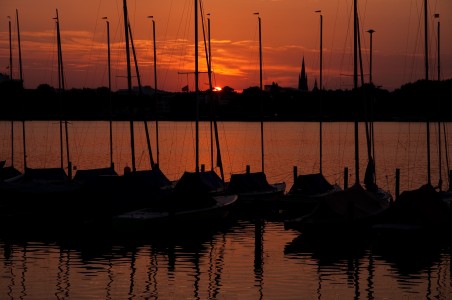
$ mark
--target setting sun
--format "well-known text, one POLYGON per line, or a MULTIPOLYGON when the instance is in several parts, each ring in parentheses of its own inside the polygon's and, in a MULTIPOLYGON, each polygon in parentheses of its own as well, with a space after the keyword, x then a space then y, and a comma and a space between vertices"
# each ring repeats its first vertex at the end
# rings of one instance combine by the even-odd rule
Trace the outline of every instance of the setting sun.
POLYGON ((216 92, 218 92, 222 90, 222 88, 218 86, 216 88, 215 86, 213 90, 216 92))

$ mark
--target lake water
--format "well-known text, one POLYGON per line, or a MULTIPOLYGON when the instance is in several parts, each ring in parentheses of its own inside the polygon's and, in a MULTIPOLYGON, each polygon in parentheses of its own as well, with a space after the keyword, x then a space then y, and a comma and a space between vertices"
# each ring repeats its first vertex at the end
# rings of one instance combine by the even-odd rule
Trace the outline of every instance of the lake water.
MULTIPOLYGON (((228 223, 204 232, 190 233, 180 236, 166 235, 121 238, 97 231, 57 235, 50 232, 31 232, 26 229, 19 232, 3 233, 0 237, 0 299, 452 299, 451 242, 426 244, 383 244, 366 240, 350 242, 340 240, 317 242, 306 240, 296 231, 286 230, 279 216, 233 216, 228 223)), ((396 169, 400 169, 400 190, 415 189, 427 181, 426 123, 389 123, 375 123, 375 157, 377 169, 377 184, 394 194, 396 169)), ((270 183, 284 181, 289 189, 293 181, 293 167, 297 165, 299 173, 319 172, 319 124, 314 122, 284 122, 280 123, 265 123, 265 172, 270 183)), ((260 124, 249 122, 219 122, 220 147, 226 180, 234 173, 244 171, 248 164, 253 172, 261 170, 260 124)), ((185 170, 193 171, 195 167, 195 127, 193 122, 159 122, 159 166, 170 179, 178 179, 185 170)), ((68 123, 70 159, 77 169, 109 166, 109 122, 77 122, 68 123)), ((323 172, 328 180, 343 185, 344 168, 348 167, 348 182, 355 181, 354 123, 339 123, 323 123, 323 172)), ((60 163, 59 122, 26 122, 27 165, 31 167, 58 167, 60 163)), ((114 122, 113 127, 113 161, 120 174, 126 165, 131 166, 129 122, 114 122)), ((440 178, 447 184, 447 160, 438 160, 439 148, 443 157, 449 152, 444 142, 438 147, 437 124, 431 123, 431 176, 434 186, 440 178)), ((135 127, 136 169, 145 169, 150 166, 144 124, 136 122, 135 127)), ((200 163, 211 168, 210 123, 200 122, 200 163)), ((0 126, 0 159, 11 163, 11 122, 1 121, 0 126)), ((22 123, 15 122, 14 164, 19 170, 23 164, 22 123)), ((364 124, 360 124, 360 180, 363 180, 367 157, 364 130, 364 124)), ((153 157, 157 160, 155 124, 149 122, 153 157)))
MULTIPOLYGON (((427 168, 426 124, 418 122, 376 122, 374 126, 375 156, 378 185, 394 194, 396 169, 400 169, 400 191, 414 189, 427 182, 427 168)), ((293 167, 297 165, 298 173, 319 173, 320 158, 319 149, 319 122, 269 122, 264 124, 264 169, 269 182, 286 181, 288 189, 293 181, 293 167)), ((184 171, 195 171, 195 122, 159 122, 158 156, 157 154, 155 122, 148 122, 148 129, 153 157, 167 177, 172 180, 180 178, 184 171)), ((218 127, 220 149, 226 181, 234 173, 244 172, 248 164, 253 171, 261 171, 261 155, 260 122, 219 122, 218 127)), ((350 122, 324 122, 322 126, 322 173, 332 183, 344 184, 344 168, 348 168, 348 182, 355 182, 355 161, 354 124, 350 122)), ((74 168, 85 169, 96 167, 106 167, 110 165, 110 144, 109 123, 100 121, 90 122, 75 122, 68 122, 69 152, 70 160, 74 168)), ((58 121, 33 121, 25 123, 26 133, 27 165, 31 167, 59 167, 61 159, 60 134, 60 126, 58 121)), ((443 142, 452 138, 450 127, 452 123, 441 124, 446 128, 446 133, 442 130, 441 148, 438 147, 438 127, 436 123, 430 123, 431 180, 433 185, 437 185, 440 175, 447 188, 447 171, 451 168, 447 161, 450 146, 443 142), (440 164, 438 158, 440 148, 442 159, 440 164)), ((112 131, 113 139, 113 162, 118 173, 122 174, 124 167, 132 165, 130 129, 129 122, 114 122, 112 131)), ((148 147, 143 122, 134 122, 134 142, 137 170, 150 168, 148 147)), ((212 165, 210 122, 199 122, 199 162, 209 169, 212 165)), ((11 122, 0 121, 0 160, 7 160, 6 165, 11 164, 11 122)), ((23 152, 22 123, 14 122, 14 164, 18 170, 23 170, 23 152)), ((359 175, 362 182, 367 162, 367 150, 364 123, 359 123, 359 175)), ((66 142, 63 140, 63 166, 66 166, 66 142)), ((213 155, 214 166, 216 162, 216 155, 213 155)), ((214 168, 219 174, 219 167, 214 168)), ((65 131, 63 125, 63 139, 65 131)))

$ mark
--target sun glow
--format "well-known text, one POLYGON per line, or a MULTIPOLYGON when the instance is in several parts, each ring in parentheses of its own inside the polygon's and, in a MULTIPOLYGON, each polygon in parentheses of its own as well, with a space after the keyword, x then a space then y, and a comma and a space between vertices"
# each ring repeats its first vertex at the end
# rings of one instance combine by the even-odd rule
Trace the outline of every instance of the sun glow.
POLYGON ((222 88, 218 86, 216 86, 216 88, 215 86, 213 90, 216 92, 218 92, 222 90, 222 88))

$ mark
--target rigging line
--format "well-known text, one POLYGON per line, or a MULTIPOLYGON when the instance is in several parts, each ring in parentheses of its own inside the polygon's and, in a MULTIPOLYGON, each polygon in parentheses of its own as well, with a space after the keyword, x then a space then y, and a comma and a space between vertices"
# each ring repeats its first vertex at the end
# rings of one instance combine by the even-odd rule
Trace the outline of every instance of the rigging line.
MULTIPOLYGON (((220 122, 222 130, 223 131, 221 131, 223 135, 221 138, 222 142, 223 140, 222 146, 223 144, 223 156, 221 157, 224 157, 224 151, 225 151, 224 147, 226 147, 226 151, 228 160, 229 171, 229 175, 233 173, 232 169, 231 156, 231 152, 229 149, 228 143, 228 139, 225 137, 227 136, 224 122, 220 122)), ((223 169, 225 164, 225 163, 223 160, 223 169)), ((226 178, 225 179, 226 181, 226 178)))
MULTIPOLYGON (((365 2, 363 13, 363 17, 361 18, 360 19, 360 24, 363 25, 365 24, 367 10, 367 6, 368 2, 367 0, 365 2)), ((364 26, 360 26, 360 35, 363 37, 365 36, 367 31, 364 26)), ((362 38, 360 43, 363 44, 365 48, 369 49, 367 43, 367 39, 365 38, 362 38), (362 42, 364 39, 364 43, 362 42)), ((369 56, 365 55, 364 58, 367 66, 369 66, 369 56)), ((366 74, 362 74, 363 77, 366 74)), ((361 49, 363 48, 361 47, 360 47, 361 49)), ((369 51, 371 50, 367 50, 369 51)))
MULTIPOLYGON (((431 72, 432 76, 430 76, 431 80, 435 78, 437 73, 435 71, 438 66, 437 63, 437 51, 433 51, 433 50, 437 50, 438 43, 437 28, 436 18, 432 16, 438 11, 436 10, 437 6, 435 4, 434 8, 429 8, 433 5, 429 5, 428 11, 431 12, 429 15, 430 24, 428 25, 429 31, 429 35, 428 47, 429 45, 428 53, 432 53, 433 55, 433 63, 429 63, 430 68, 429 72, 431 72)), ((430 4, 431 0, 427 3, 430 4)))
MULTIPOLYGON (((55 80, 54 76, 55 70, 55 65, 54 63, 56 59, 55 58, 55 47, 51 46, 52 51, 49 59, 50 60, 50 64, 47 65, 50 65, 50 79, 49 81, 52 86, 55 86, 54 80, 55 80)), ((54 26, 52 34, 52 45, 55 45, 56 43, 56 26, 54 26)))
MULTIPOLYGON (((16 33, 15 28, 17 28, 17 19, 15 24, 12 24, 10 20, 10 47, 11 47, 10 49, 12 52, 13 46, 14 36, 16 36, 16 33)), ((10 77, 11 81, 14 77, 13 76, 14 67, 12 58, 10 55, 10 63, 9 67, 10 77)), ((9 15, 8 18, 10 18, 9 15)), ((10 53, 11 55, 11 52, 10 53)))
MULTIPOLYGON (((163 76, 163 79, 160 79, 161 75, 159 78, 159 84, 162 90, 168 90, 165 86, 166 82, 169 72, 169 66, 170 66, 173 59, 173 49, 171 46, 171 50, 169 54, 165 56, 169 57, 169 58, 167 62, 167 66, 163 68, 160 68, 160 71, 163 76)), ((172 13, 173 7, 173 0, 170 1, 170 2, 168 14, 166 19, 165 30, 162 41, 158 43, 161 45, 161 48, 163 52, 165 50, 167 45, 168 45, 168 30, 171 18, 170 17, 172 13)))
MULTIPOLYGON (((98 64, 95 64, 91 63, 94 44, 95 38, 95 34, 97 31, 97 29, 99 20, 100 2, 102 1, 99 1, 99 4, 97 10, 96 16, 96 20, 92 36, 91 41, 91 45, 88 56, 88 64, 89 66, 94 65, 96 66, 98 64)), ((87 79, 89 71, 89 68, 86 68, 85 71, 84 81, 83 82, 83 86, 86 86, 87 84, 87 79)), ((94 78, 97 78, 96 73, 96 71, 94 74, 94 78)), ((95 70, 97 69, 96 67, 95 70)))
MULTIPOLYGON (((205 19, 204 14, 203 4, 202 1, 199 2, 200 6, 201 17, 202 27, 203 38, 204 44, 205 56, 207 63, 207 68, 210 69, 211 67, 211 59, 209 56, 207 44, 206 30, 205 28, 206 26, 204 20, 205 19)), ((211 89, 212 87, 211 78, 209 78, 209 88, 211 89)))
POLYGON ((418 20, 417 25, 418 25, 417 30, 417 34, 415 38, 414 52, 413 53, 412 57, 412 61, 410 77, 408 81, 413 81, 413 77, 415 77, 415 72, 416 74, 415 68, 417 55, 416 55, 419 44, 420 38, 422 34, 422 25, 421 27, 422 19, 423 19, 422 14, 423 8, 420 8, 416 11, 418 12, 417 19, 418 20))
POLYGON ((411 82, 413 79, 415 71, 417 49, 419 41, 419 37, 421 34, 420 29, 421 31, 420 19, 421 21, 421 13, 418 8, 415 12, 417 14, 415 15, 417 22, 417 26, 414 38, 414 45, 411 46, 413 50, 409 53, 409 57, 411 58, 410 64, 408 67, 408 77, 406 81, 407 82, 411 82))
POLYGON ((148 16, 147 19, 148 17, 151 21, 150 28, 150 34, 145 34, 144 43, 144 52, 143 57, 145 62, 150 61, 149 66, 151 67, 146 67, 146 62, 144 68, 145 72, 143 73, 148 74, 149 80, 149 86, 152 87, 152 83, 154 83, 154 89, 156 89, 154 76, 157 76, 157 74, 154 74, 154 53, 153 49, 154 45, 153 36, 153 16, 148 16), (146 38, 150 36, 149 45, 148 47, 147 44, 148 38, 146 38))
POLYGON ((407 63, 408 65, 407 59, 409 56, 408 52, 409 44, 409 40, 411 24, 412 14, 412 1, 410 1, 410 5, 407 30, 408 31, 405 36, 406 38, 405 48, 405 52, 403 56, 404 58, 403 72, 401 73, 405 76, 402 76, 405 78, 405 82, 407 81, 406 78, 407 77, 406 74, 408 68, 407 63))
MULTIPOLYGON (((350 6, 349 16, 349 20, 348 24, 345 38, 343 47, 342 56, 340 64, 340 73, 342 73, 344 62, 345 57, 345 53, 347 48, 348 39, 350 34, 350 26, 352 18, 353 12, 353 8, 354 7, 350 6)), ((340 89, 342 86, 342 81, 340 81, 340 89)))
POLYGON ((365 85, 364 84, 363 63, 362 65, 362 52, 361 41, 361 37, 360 30, 361 32, 360 19, 358 15, 356 21, 357 25, 358 37, 357 35, 358 41, 358 45, 359 67, 360 71, 361 86, 365 85))
MULTIPOLYGON (((189 30, 191 27, 191 17, 184 17, 184 15, 190 16, 193 14, 191 10, 191 6, 186 4, 183 9, 182 16, 178 19, 180 20, 179 25, 177 29, 176 37, 174 41, 177 45, 172 49, 179 51, 179 55, 178 70, 186 69, 185 66, 187 64, 185 59, 182 58, 188 57, 188 48, 187 44, 188 42, 188 38, 182 39, 184 38, 178 38, 182 27, 183 20, 185 20, 185 29, 182 34, 183 37, 187 37, 189 30)), ((178 76, 178 85, 181 84, 178 76)), ((187 78, 188 81, 188 75, 187 78)))
MULTIPOLYGON (((141 77, 139 72, 139 68, 136 55, 136 52, 133 39, 131 26, 129 20, 128 25, 128 27, 132 49, 135 67, 135 70, 137 78, 139 91, 139 96, 143 96, 142 90, 141 77)), ((155 163, 153 157, 152 151, 149 134, 147 122, 146 118, 144 121, 144 125, 146 134, 147 145, 149 156, 150 161, 151 169, 155 169, 155 163)))
POLYGON ((131 16, 130 11, 129 9, 128 20, 128 25, 129 27, 133 25, 135 29, 136 27, 136 18, 137 12, 136 14, 137 10, 137 1, 134 1, 134 4, 132 17, 133 17, 132 21, 133 21, 131 25, 130 14, 131 16))
POLYGON ((115 88, 113 88, 113 81, 112 84, 112 90, 118 89, 118 79, 121 75, 118 75, 121 70, 120 66, 121 62, 125 61, 125 54, 123 49, 125 42, 123 39, 123 35, 119 33, 123 31, 122 23, 123 19, 122 8, 122 1, 119 5, 120 0, 116 0, 116 18, 117 20, 113 37, 111 41, 120 40, 115 44, 113 41, 112 46, 116 46, 114 53, 116 53, 113 57, 117 59, 114 62, 114 69, 112 66, 111 71, 115 73, 111 75, 114 80, 114 84, 115 88))
MULTIPOLYGON (((337 25, 339 12, 339 2, 344 0, 337 0, 336 10, 333 29, 333 34, 331 40, 331 51, 329 51, 329 59, 330 63, 333 59, 332 58, 333 56, 334 42, 336 34, 337 25)), ((329 80, 331 75, 331 71, 330 68, 325 68, 325 61, 323 61, 323 74, 324 74, 322 78, 323 84, 322 84, 324 88, 329 85, 328 84, 328 80, 329 80)))

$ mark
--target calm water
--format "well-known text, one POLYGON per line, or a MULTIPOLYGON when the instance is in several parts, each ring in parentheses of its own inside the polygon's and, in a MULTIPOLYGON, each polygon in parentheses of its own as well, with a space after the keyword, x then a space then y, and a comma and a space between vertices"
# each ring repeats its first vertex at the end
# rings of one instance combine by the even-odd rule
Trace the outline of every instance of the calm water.
POLYGON ((285 231, 281 222, 266 220, 243 220, 237 220, 215 232, 181 237, 152 238, 152 235, 138 239, 116 240, 105 235, 77 237, 68 236, 56 237, 49 234, 4 238, 0 242, 0 248, 3 254, 0 258, 0 299, 452 299, 450 248, 446 245, 416 245, 401 247, 393 245, 374 245, 363 241, 350 245, 338 241, 319 244, 303 241, 296 231, 285 231))
MULTIPOLYGON (((285 229, 277 215, 270 217, 234 217, 225 225, 202 233, 179 236, 156 236, 120 238, 103 232, 57 235, 47 232, 3 233, 0 237, 0 299, 452 299, 451 260, 451 244, 378 244, 373 241, 325 241, 319 244, 304 240, 298 232, 285 229)), ((395 170, 400 169, 401 177, 400 190, 405 190, 417 187, 427 181, 426 128, 424 123, 375 123, 376 156, 378 184, 393 193, 395 186, 395 170)), ((265 123, 265 171, 270 182, 285 181, 289 188, 292 182, 292 168, 297 165, 300 173, 319 172, 319 123, 288 123, 265 123)), ((221 150, 226 179, 233 173, 244 171, 247 164, 253 172, 261 169, 259 123, 228 122, 219 124, 221 150)), ((189 122, 159 122, 159 163, 164 173, 171 179, 177 179, 185 170, 194 171, 194 125, 189 122)), ((70 160, 79 169, 109 165, 109 143, 108 122, 71 122, 69 126, 70 160)), ((329 181, 343 184, 344 167, 349 169, 349 182, 355 181, 353 123, 323 123, 323 172, 329 181)), ((27 160, 29 167, 51 167, 60 165, 59 126, 58 122, 30 122, 26 124, 27 160)), ((114 122, 114 162, 119 173, 127 165, 131 166, 129 122, 114 122)), ((149 162, 143 124, 135 123, 136 163, 138 169, 148 168, 149 162)), ((210 168, 211 163, 209 123, 200 123, 200 162, 210 168)), ((9 166, 11 154, 10 122, 0 122, 0 159, 6 159, 9 166)), ((431 175, 434 185, 440 177, 438 155, 437 129, 431 124, 431 175)), ((21 123, 15 123, 14 165, 21 170, 23 156, 21 123)), ((360 144, 360 175, 364 173, 366 157, 365 143, 360 144)), ((155 124, 149 123, 154 159, 156 159, 155 136, 155 124)), ((447 165, 445 159, 441 164, 441 176, 446 183, 447 165)), ((442 156, 447 152, 443 142, 441 148, 442 156)))
MULTIPOLYGON (((400 190, 415 189, 427 181, 427 162, 426 129, 425 123, 388 122, 375 124, 375 157, 377 173, 377 182, 381 187, 394 193, 396 169, 400 169, 400 190)), ((299 173, 313 173, 319 171, 320 156, 319 151, 319 124, 315 122, 285 122, 281 123, 264 123, 265 138, 264 149, 265 172, 270 182, 286 181, 288 189, 293 181, 293 167, 297 165, 299 173)), ((155 123, 151 121, 148 125, 153 157, 167 177, 172 180, 178 179, 186 170, 195 171, 195 122, 159 122, 159 152, 157 156, 156 144, 155 123)), ((231 174, 245 171, 246 165, 250 165, 251 171, 261 171, 260 123, 252 122, 219 122, 220 150, 224 168, 225 179, 228 180, 231 174)), ((74 167, 81 169, 96 167, 107 167, 110 163, 109 122, 70 122, 68 126, 69 146, 70 159, 74 167)), ((344 168, 348 168, 349 182, 355 182, 354 131, 354 124, 349 122, 323 123, 323 173, 330 182, 344 185, 344 168)), ((60 159, 59 122, 34 122, 26 122, 27 163, 29 167, 60 167, 60 159)), ((113 159, 117 172, 122 174, 125 165, 131 166, 131 144, 129 122, 114 122, 113 127, 113 159)), ((446 186, 447 170, 451 168, 445 159, 449 152, 443 141, 439 149, 437 123, 430 123, 431 179, 433 184, 437 183, 440 177, 438 153, 441 149, 441 177, 446 186)), ((134 126, 135 136, 134 143, 137 169, 148 169, 150 165, 144 126, 142 122, 136 122, 134 126)), ((201 121, 199 137, 200 163, 210 169, 212 164, 210 123, 201 121)), ((6 166, 11 163, 11 122, 0 121, 0 160, 7 160, 6 166)), ((19 170, 23 169, 22 123, 14 122, 14 164, 19 170)), ((360 180, 363 181, 367 158, 367 150, 364 131, 364 124, 360 124, 360 171, 360 180)), ((447 140, 451 140, 452 134, 449 128, 452 123, 445 123, 447 140)), ((64 163, 66 167, 66 149, 63 148, 64 163)), ((214 168, 219 174, 219 167, 214 168)))

